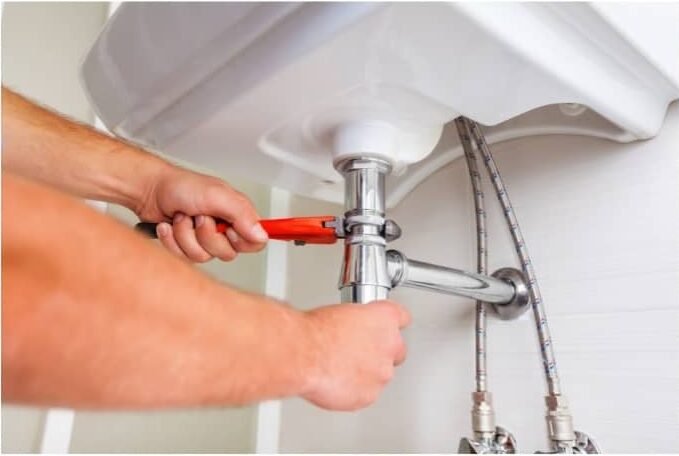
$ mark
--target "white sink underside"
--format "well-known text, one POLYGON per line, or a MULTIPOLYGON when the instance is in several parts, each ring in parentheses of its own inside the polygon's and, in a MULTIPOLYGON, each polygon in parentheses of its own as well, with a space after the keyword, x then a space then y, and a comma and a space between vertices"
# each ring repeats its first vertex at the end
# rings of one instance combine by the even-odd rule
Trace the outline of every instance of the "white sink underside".
POLYGON ((493 3, 246 3, 123 3, 83 62, 83 81, 95 109, 110 130, 181 159, 222 172, 239 175, 308 196, 341 202, 342 180, 332 167, 334 136, 338 127, 350 123, 389 125, 393 134, 387 151, 373 149, 371 143, 357 151, 389 154, 398 173, 388 180, 388 206, 393 206, 423 179, 462 153, 449 121, 462 114, 485 125, 490 143, 527 135, 560 133, 592 135, 623 142, 652 137, 659 131, 669 102, 679 97, 679 4, 493 3), (557 106, 564 103, 579 103, 589 108, 579 115, 557 106))

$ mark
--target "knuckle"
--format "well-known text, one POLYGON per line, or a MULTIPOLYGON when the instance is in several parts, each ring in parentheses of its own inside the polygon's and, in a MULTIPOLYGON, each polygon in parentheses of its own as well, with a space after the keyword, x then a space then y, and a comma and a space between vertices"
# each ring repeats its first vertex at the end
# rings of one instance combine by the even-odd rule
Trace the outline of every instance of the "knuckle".
POLYGON ((400 309, 397 304, 390 301, 380 301, 375 303, 378 310, 387 318, 398 320, 400 316, 400 309))
POLYGON ((246 245, 241 244, 243 243, 237 243, 236 245, 232 244, 233 250, 238 253, 247 253, 251 252, 251 249, 246 245))
POLYGON ((248 243, 242 247, 243 248, 238 250, 242 252, 252 253, 261 251, 265 246, 265 244, 263 243, 248 243))
POLYGON ((211 233, 208 229, 205 225, 195 228, 195 232, 196 238, 199 242, 202 245, 206 244, 210 244, 210 238, 214 236, 214 232, 211 233))
POLYGON ((212 259, 212 256, 201 247, 196 240, 194 240, 187 236, 185 237, 183 236, 176 239, 179 249, 183 252, 185 256, 193 262, 204 263, 212 259))
POLYGON ((221 234, 217 233, 214 228, 211 230, 204 225, 196 229, 195 236, 196 234, 196 239, 201 246, 207 250, 216 249, 219 244, 223 237, 221 234))
POLYGON ((214 233, 216 230, 216 223, 215 219, 211 216, 206 214, 201 214, 200 216, 202 220, 202 224, 200 226, 196 226, 196 231, 204 233, 214 233))
POLYGON ((240 192, 234 190, 233 199, 234 203, 237 207, 240 213, 240 217, 247 221, 248 225, 252 223, 258 219, 256 211, 250 200, 247 196, 240 192))
POLYGON ((193 255, 192 260, 199 263, 204 263, 212 259, 212 256, 206 253, 199 253, 193 255))
POLYGON ((181 236, 185 236, 189 231, 193 230, 193 226, 190 219, 185 217, 179 221, 172 224, 172 230, 175 234, 175 238, 177 235, 181 236))
POLYGON ((226 240, 222 239, 220 235, 214 233, 198 239, 202 248, 213 257, 219 258, 220 260, 229 261, 235 258, 236 255, 231 246, 226 240))
POLYGON ((233 197, 233 198, 236 202, 240 204, 249 206, 250 205, 250 201, 248 197, 246 195, 239 191, 232 189, 231 189, 233 197))
POLYGON ((403 312, 402 308, 397 304, 389 302, 388 309, 391 316, 397 321, 399 321, 403 312))
POLYGON ((405 354, 407 351, 407 346, 401 336, 397 340, 396 345, 396 349, 397 353, 399 353, 405 356, 405 354))
POLYGON ((379 377, 380 383, 385 384, 392 380, 394 373, 394 369, 392 365, 386 365, 380 370, 379 375, 379 377))
POLYGON ((224 261, 231 261, 237 258, 237 253, 232 251, 228 251, 230 252, 223 252, 216 256, 221 260, 224 261))

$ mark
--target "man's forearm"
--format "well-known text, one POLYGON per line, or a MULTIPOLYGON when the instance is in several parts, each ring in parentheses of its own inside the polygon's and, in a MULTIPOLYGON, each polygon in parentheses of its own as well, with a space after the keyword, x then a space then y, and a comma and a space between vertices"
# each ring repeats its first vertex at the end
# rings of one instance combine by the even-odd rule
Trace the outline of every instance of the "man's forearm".
POLYGON ((314 362, 313 337, 304 314, 266 298, 239 292, 218 284, 120 224, 52 190, 3 172, 2 267, 2 339, 3 400, 53 406, 125 408, 242 404, 258 400, 304 393, 306 374, 314 362))
POLYGON ((150 191, 157 174, 167 171, 172 165, 149 153, 101 133, 89 127, 67 119, 35 104, 3 87, 2 92, 3 113, 2 120, 3 150, 2 164, 4 168, 17 174, 37 180, 77 196, 121 204, 133 210, 143 203, 145 197, 150 191))

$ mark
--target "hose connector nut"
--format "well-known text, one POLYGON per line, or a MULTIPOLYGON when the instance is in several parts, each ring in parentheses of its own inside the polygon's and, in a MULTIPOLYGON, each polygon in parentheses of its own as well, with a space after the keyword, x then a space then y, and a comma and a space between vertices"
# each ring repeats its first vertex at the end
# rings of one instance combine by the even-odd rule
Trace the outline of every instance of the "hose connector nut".
POLYGON ((472 417, 472 428, 476 439, 493 438, 496 432, 495 415, 492 403, 492 396, 490 392, 472 392, 473 405, 471 413, 472 417))
POLYGON ((573 425, 573 420, 568 405, 567 399, 560 395, 550 395, 545 398, 547 409, 547 416, 546 416, 548 428, 549 438, 555 445, 560 446, 567 443, 570 447, 574 446, 576 437, 573 425))

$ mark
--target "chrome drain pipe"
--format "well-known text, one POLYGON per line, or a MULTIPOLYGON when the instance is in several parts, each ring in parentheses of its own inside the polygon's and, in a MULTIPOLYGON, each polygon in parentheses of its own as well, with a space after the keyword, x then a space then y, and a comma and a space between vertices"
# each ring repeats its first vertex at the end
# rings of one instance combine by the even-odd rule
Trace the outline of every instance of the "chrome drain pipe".
POLYGON ((489 276, 408 259, 401 253, 395 250, 386 251, 386 243, 400 237, 400 228, 392 221, 385 219, 385 180, 392 167, 387 161, 371 157, 348 159, 336 164, 336 169, 345 177, 345 212, 340 229, 345 240, 344 253, 339 283, 342 302, 366 303, 375 300, 386 299, 390 290, 399 285, 470 298, 489 303, 501 319, 514 319, 526 310, 529 304, 526 284, 520 271, 509 268, 504 268, 489 276))
POLYGON ((390 250, 386 253, 387 259, 387 265, 392 287, 401 286, 422 289, 439 293, 464 297, 485 302, 492 305, 501 316, 509 306, 520 313, 526 310, 529 303, 527 288, 521 274, 517 269, 513 275, 507 268, 502 269, 492 276, 488 276, 409 259, 399 251, 390 250))
POLYGON ((345 177, 345 211, 344 218, 345 246, 339 286, 342 302, 366 303, 375 300, 386 299, 391 288, 391 281, 388 274, 386 256, 386 243, 390 233, 385 233, 385 177, 392 169, 388 162, 374 158, 358 158, 346 160, 336 165, 336 169, 345 177))

